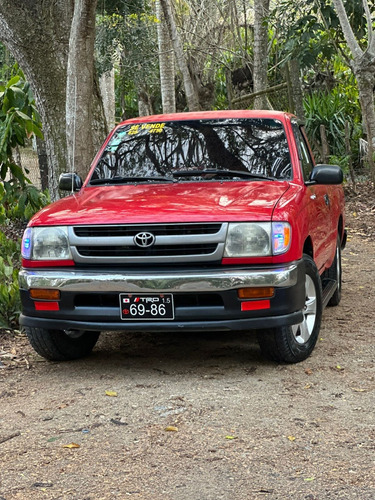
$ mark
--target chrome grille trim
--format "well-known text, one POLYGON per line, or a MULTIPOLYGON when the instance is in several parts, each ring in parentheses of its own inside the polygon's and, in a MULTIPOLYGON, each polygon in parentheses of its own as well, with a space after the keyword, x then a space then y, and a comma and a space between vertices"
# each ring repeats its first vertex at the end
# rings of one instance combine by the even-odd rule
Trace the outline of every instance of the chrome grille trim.
POLYGON ((228 223, 196 224, 153 224, 116 225, 74 226, 68 228, 70 245, 74 262, 85 264, 137 264, 202 262, 206 263, 220 261, 223 256, 228 223), (155 236, 155 245, 141 251, 134 243, 134 235, 143 231, 152 232, 155 236), (168 253, 163 254, 162 247, 168 248, 168 253), (121 249, 126 249, 126 255, 121 255, 121 249), (113 248, 113 256, 107 251, 113 248), (199 252, 194 252, 194 247, 199 248, 199 252), (90 255, 89 247, 94 255, 90 255), (90 232, 94 236, 87 236, 90 232), (206 234, 201 234, 204 229, 206 234), (176 253, 172 252, 175 247, 176 253))

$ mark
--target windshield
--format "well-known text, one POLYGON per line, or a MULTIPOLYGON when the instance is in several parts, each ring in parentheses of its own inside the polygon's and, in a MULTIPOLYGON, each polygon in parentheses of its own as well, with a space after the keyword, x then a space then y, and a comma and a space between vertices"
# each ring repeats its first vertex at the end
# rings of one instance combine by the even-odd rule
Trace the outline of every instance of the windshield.
POLYGON ((167 181, 173 178, 179 182, 215 180, 219 179, 242 180, 246 178, 264 178, 282 180, 292 179, 292 172, 288 146, 284 129, 280 121, 272 119, 221 119, 213 120, 175 121, 124 125, 118 129, 109 142, 97 164, 90 180, 92 184, 118 182, 140 182, 167 181))

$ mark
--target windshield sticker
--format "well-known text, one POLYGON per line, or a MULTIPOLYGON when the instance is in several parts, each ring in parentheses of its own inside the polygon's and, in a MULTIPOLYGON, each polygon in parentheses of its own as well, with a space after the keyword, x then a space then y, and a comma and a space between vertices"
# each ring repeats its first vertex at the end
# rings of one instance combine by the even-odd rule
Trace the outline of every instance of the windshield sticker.
POLYGON ((139 130, 139 125, 132 125, 128 132, 128 135, 134 135, 138 134, 139 130))
POLYGON ((165 126, 165 123, 149 123, 141 125, 142 130, 146 130, 150 133, 161 133, 163 130, 165 126))
POLYGON ((136 135, 141 132, 143 131, 150 134, 161 133, 163 130, 166 124, 165 122, 161 123, 147 123, 140 125, 132 125, 128 131, 128 135, 136 135))

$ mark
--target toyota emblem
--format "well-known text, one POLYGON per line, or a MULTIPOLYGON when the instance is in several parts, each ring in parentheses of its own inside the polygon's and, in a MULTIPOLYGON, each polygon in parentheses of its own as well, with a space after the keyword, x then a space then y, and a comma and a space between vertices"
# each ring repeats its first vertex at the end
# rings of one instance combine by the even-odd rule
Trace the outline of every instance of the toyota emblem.
POLYGON ((141 233, 137 233, 134 237, 134 242, 136 246, 143 248, 151 247, 155 242, 155 237, 152 233, 148 232, 139 232, 141 233))

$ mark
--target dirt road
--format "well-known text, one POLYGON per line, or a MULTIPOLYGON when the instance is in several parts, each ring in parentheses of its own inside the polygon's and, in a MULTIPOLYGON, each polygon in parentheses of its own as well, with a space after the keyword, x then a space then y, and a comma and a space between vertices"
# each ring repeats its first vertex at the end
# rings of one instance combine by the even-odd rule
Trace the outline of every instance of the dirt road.
POLYGON ((363 239, 354 233, 343 254, 344 277, 342 302, 339 307, 326 309, 319 341, 311 359, 296 365, 276 365, 262 359, 253 335, 202 334, 130 335, 112 334, 103 337, 89 359, 67 363, 50 363, 34 355, 23 336, 0 336, 0 499, 75 499, 79 500, 120 499, 148 500, 345 499, 375 499, 375 440, 374 393, 375 386, 374 299, 374 266, 375 244, 369 239, 363 239))

